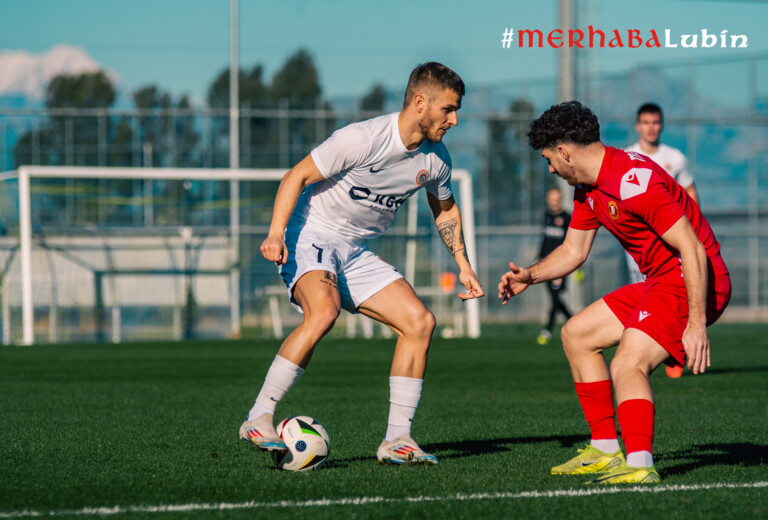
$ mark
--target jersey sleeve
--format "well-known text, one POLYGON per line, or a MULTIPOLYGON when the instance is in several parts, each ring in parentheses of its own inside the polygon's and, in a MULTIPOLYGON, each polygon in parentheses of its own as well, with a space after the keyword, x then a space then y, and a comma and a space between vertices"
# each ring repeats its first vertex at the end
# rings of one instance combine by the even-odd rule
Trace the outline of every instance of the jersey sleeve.
POLYGON ((689 169, 689 164, 687 158, 681 154, 679 159, 680 163, 679 168, 674 177, 677 182, 681 187, 686 188, 694 184, 694 179, 692 174, 689 169))
POLYGON ((569 227, 579 230, 589 230, 599 228, 600 224, 598 220, 595 216, 587 201, 586 192, 583 188, 577 187, 574 192, 574 205, 572 214, 570 220, 569 227))
POLYGON ((657 235, 661 236, 685 214, 683 209, 673 197, 662 181, 658 180, 649 183, 647 190, 643 193, 623 201, 626 208, 647 223, 657 235))
POLYGON ((311 151, 311 155, 318 169, 324 178, 328 178, 339 173, 350 169, 361 164, 369 154, 372 144, 371 136, 365 128, 357 124, 351 124, 336 131, 325 141, 311 151))
POLYGON ((447 150, 443 149, 443 153, 439 155, 441 160, 439 169, 434 179, 430 179, 425 186, 426 191, 440 200, 446 200, 452 197, 451 177, 452 169, 452 162, 447 150))

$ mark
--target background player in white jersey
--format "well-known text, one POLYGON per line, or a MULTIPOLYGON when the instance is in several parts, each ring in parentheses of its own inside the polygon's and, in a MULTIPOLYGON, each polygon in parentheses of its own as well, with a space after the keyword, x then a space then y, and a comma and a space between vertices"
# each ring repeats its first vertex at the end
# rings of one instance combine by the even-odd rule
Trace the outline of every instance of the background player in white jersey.
MULTIPOLYGON (((699 199, 693 176, 686 157, 680 150, 666 145, 660 142, 660 137, 663 130, 663 112, 659 105, 652 103, 645 103, 638 108, 635 128, 638 135, 638 141, 625 149, 645 155, 662 167, 691 197, 699 205, 699 199)), ((628 253, 626 258, 631 283, 642 283, 645 279, 636 263, 628 253)), ((666 367, 666 374, 672 378, 680 378, 683 373, 683 366, 676 365, 671 367, 666 367)))
POLYGON ((640 153, 647 156, 663 168, 694 200, 699 205, 699 200, 692 173, 689 169, 689 165, 686 157, 680 150, 666 145, 660 142, 664 122, 662 109, 659 105, 652 103, 645 103, 638 109, 635 128, 638 135, 638 141, 625 149, 640 153))
POLYGON ((484 296, 484 292, 468 260, 464 245, 461 216, 451 191, 451 159, 441 139, 449 128, 458 124, 457 115, 465 91, 463 81, 455 72, 440 63, 430 62, 416 67, 410 75, 402 111, 343 127, 315 149, 285 175, 277 192, 269 234, 260 247, 265 259, 277 262, 293 305, 305 315, 302 323, 286 338, 268 372, 263 387, 240 430, 240 436, 263 450, 285 450, 285 446, 274 430, 273 415, 277 404, 306 369, 316 344, 332 328, 342 308, 361 313, 389 326, 398 336, 390 373, 390 411, 385 437, 377 451, 378 461, 402 464, 436 464, 438 458, 421 450, 411 437, 409 428, 419 401, 435 319, 399 272, 368 250, 362 241, 380 235, 390 226, 399 207, 423 186, 440 235, 459 267, 459 279, 468 292, 458 296, 464 300, 484 296))
MULTIPOLYGON (((637 152, 647 156, 665 170, 692 198, 699 205, 699 199, 693 176, 686 157, 679 149, 665 145, 659 141, 663 130, 663 112, 659 105, 652 103, 646 103, 638 108, 635 128, 638 135, 638 141, 625 149, 628 151, 637 152)), ((627 254, 627 259, 631 283, 643 282, 645 278, 632 258, 627 254)))

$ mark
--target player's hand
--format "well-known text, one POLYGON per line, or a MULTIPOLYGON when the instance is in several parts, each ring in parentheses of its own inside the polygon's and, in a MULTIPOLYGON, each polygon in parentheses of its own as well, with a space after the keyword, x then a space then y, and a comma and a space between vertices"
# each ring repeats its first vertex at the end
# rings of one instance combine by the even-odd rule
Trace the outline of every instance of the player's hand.
POLYGON ((516 265, 514 262, 509 262, 510 271, 502 275, 498 288, 499 292, 499 298, 504 306, 511 298, 523 292, 527 287, 533 283, 532 275, 528 269, 516 265))
POLYGON ((705 325, 692 324, 690 320, 683 334, 682 341, 688 360, 687 366, 695 374, 704 373, 706 368, 710 366, 710 344, 707 331, 705 325))
POLYGON ((268 236, 262 243, 260 249, 261 253, 266 260, 275 262, 278 266, 287 263, 288 253, 287 248, 282 237, 276 236, 268 236))
POLYGON ((472 270, 460 271, 459 278, 460 283, 464 286, 467 291, 466 293, 458 293, 458 297, 463 300, 468 300, 483 297, 485 293, 480 282, 472 270))

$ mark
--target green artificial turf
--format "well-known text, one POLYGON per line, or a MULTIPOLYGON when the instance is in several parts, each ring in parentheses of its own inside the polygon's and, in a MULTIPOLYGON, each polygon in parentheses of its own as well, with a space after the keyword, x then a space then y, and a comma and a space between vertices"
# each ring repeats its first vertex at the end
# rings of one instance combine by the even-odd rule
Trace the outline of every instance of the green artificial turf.
POLYGON ((388 411, 388 372, 395 340, 327 339, 320 343, 308 371, 278 407, 276 419, 299 414, 312 415, 328 429, 332 443, 330 461, 320 470, 295 474, 275 469, 269 457, 238 440, 237 430, 260 388, 279 341, 205 342, 116 345, 68 345, 0 348, 0 518, 21 518, 39 514, 61 517, 180 518, 447 518, 583 518, 602 511, 619 518, 712 518, 740 515, 758 518, 768 516, 768 340, 765 325, 721 325, 710 328, 713 365, 706 375, 667 379, 662 369, 652 376, 656 398, 655 461, 663 479, 656 492, 635 492, 623 487, 612 494, 588 485, 588 477, 550 476, 549 468, 568 459, 588 440, 588 431, 576 399, 567 363, 557 340, 546 346, 536 346, 537 325, 485 329, 483 339, 434 339, 422 399, 413 426, 414 439, 441 459, 437 467, 378 466, 374 454, 385 430, 388 411))

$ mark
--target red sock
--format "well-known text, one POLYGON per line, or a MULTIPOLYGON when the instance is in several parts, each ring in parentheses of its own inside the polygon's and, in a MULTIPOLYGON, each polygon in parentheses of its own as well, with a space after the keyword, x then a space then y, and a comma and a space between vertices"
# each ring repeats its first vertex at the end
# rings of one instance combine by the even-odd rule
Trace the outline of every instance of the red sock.
POLYGON ((653 403, 645 399, 633 399, 622 402, 618 407, 618 418, 625 447, 627 454, 639 451, 647 451, 652 453, 653 434, 654 428, 655 407, 653 403))
POLYGON ((583 383, 575 382, 576 392, 592 435, 592 439, 617 439, 615 420, 615 412, 611 379, 595 382, 583 383))

